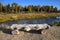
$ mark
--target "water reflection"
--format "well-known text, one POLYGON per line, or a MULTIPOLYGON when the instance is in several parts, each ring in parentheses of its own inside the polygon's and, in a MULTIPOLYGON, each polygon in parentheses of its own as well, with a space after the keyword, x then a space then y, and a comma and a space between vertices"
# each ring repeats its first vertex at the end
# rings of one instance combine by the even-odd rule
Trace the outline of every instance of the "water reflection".
POLYGON ((51 25, 55 23, 53 22, 60 22, 60 18, 46 18, 48 19, 44 19, 34 20, 20 20, 16 22, 7 22, 2 24, 7 25, 18 24, 41 24, 46 23, 51 25))

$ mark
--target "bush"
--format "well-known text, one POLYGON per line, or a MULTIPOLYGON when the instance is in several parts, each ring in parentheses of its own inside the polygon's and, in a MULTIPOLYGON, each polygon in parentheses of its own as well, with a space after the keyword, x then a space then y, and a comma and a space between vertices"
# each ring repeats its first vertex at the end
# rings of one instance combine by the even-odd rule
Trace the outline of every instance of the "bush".
POLYGON ((55 26, 60 26, 60 22, 56 22, 52 25, 55 26))

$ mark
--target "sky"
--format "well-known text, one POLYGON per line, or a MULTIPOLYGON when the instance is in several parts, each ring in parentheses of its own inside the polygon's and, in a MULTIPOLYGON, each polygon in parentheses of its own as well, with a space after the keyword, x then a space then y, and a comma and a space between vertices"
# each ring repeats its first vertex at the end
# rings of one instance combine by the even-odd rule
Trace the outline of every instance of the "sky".
POLYGON ((3 5, 12 4, 14 2, 15 2, 19 5, 23 6, 34 5, 46 6, 47 5, 57 7, 59 10, 60 8, 60 0, 0 0, 0 1, 3 5))

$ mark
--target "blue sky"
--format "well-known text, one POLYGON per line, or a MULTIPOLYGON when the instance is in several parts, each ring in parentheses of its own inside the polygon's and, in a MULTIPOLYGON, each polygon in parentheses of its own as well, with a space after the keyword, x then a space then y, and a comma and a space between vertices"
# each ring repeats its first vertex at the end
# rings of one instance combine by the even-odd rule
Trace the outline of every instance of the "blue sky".
POLYGON ((60 0, 0 0, 0 1, 3 5, 12 4, 14 2, 15 2, 19 5, 25 6, 32 5, 41 5, 39 6, 49 5, 49 6, 53 5, 53 6, 58 8, 59 10, 60 8, 60 0))

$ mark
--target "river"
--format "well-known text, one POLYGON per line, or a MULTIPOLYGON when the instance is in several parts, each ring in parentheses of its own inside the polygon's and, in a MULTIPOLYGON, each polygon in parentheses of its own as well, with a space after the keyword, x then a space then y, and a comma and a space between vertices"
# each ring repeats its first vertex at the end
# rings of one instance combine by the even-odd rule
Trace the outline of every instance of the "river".
POLYGON ((33 20, 19 20, 15 22, 7 22, 0 24, 0 25, 4 24, 2 25, 7 25, 11 26, 13 24, 41 24, 46 23, 50 25, 54 24, 56 22, 60 22, 60 17, 55 17, 57 18, 49 18, 45 19, 33 20))

